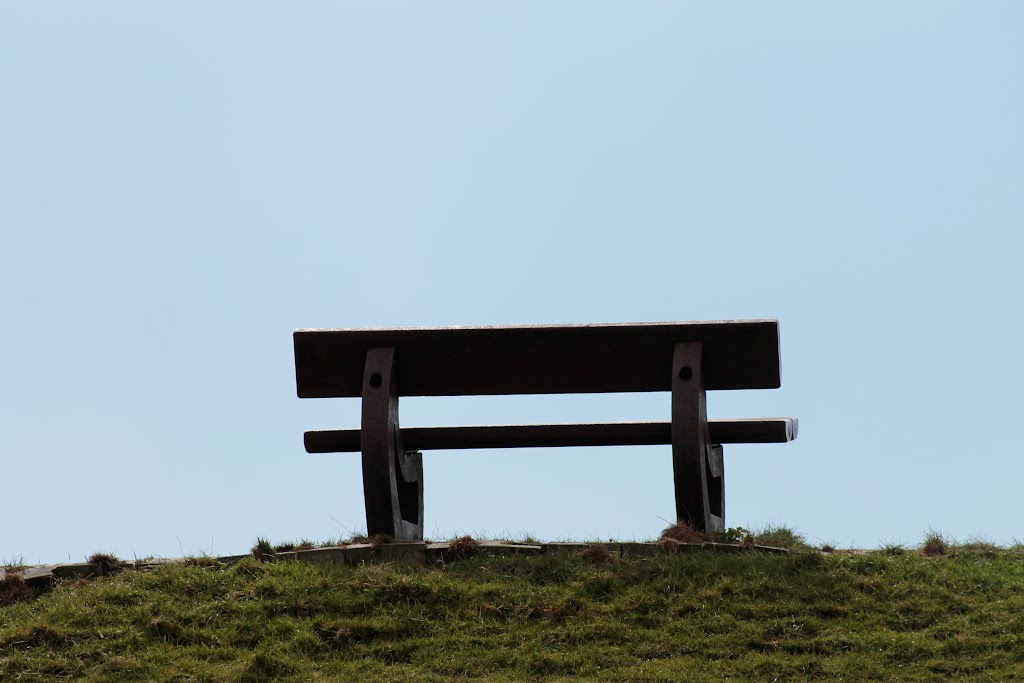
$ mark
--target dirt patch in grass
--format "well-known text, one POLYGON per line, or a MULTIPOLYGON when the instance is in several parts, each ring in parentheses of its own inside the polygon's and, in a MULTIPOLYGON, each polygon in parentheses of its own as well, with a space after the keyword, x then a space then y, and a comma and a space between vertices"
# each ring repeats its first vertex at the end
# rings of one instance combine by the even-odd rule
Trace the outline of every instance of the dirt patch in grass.
POLYGON ((268 681, 290 676, 296 673, 296 667, 281 655, 269 652, 256 652, 246 664, 239 679, 244 682, 268 681))
POLYGON ((21 650, 34 648, 61 649, 73 646, 78 640, 74 634, 56 630, 45 625, 38 625, 27 631, 15 634, 3 640, 0 645, 21 650))

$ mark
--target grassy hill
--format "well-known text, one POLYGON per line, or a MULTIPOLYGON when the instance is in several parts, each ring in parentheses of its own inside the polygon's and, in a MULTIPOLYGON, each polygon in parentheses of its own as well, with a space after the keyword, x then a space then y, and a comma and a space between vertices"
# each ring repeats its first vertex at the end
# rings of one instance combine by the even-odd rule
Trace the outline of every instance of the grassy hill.
POLYGON ((1024 549, 974 544, 947 550, 935 558, 897 548, 862 553, 803 550, 784 555, 693 552, 632 559, 601 552, 553 553, 531 557, 473 556, 432 567, 395 564, 344 566, 248 559, 229 567, 198 561, 60 585, 39 597, 0 608, 0 680, 334 680, 371 681, 526 680, 686 681, 751 680, 941 680, 1004 681, 1024 678, 1024 549))

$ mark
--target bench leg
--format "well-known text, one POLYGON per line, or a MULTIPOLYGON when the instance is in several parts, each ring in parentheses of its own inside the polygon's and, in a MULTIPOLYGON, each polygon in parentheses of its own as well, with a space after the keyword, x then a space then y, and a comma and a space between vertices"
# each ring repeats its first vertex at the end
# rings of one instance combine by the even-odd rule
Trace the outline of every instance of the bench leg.
POLYGON ((423 486, 422 455, 417 452, 406 452, 403 447, 398 417, 398 398, 395 368, 395 353, 393 348, 376 348, 368 350, 364 368, 362 403, 361 445, 363 485, 368 535, 385 534, 397 540, 423 540, 423 486))
POLYGON ((709 443, 706 409, 706 394, 703 373, 701 342, 677 343, 674 352, 672 375, 672 419, 671 428, 677 520, 684 522, 696 529, 712 533, 724 530, 724 466, 722 446, 709 443))
POLYGON ((717 524, 719 532, 725 530, 725 497, 724 474, 724 447, 720 444, 714 444, 709 447, 708 456, 707 481, 710 512, 713 518, 718 518, 717 524))

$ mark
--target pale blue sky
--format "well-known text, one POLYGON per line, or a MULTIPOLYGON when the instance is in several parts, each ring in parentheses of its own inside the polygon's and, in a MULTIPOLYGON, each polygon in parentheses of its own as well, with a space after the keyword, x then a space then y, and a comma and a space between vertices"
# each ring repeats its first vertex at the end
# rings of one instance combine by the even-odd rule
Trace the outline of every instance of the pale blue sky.
MULTIPOLYGON (((958 537, 1024 538, 1024 459, 1019 437, 1024 237, 1024 4, 1017 2, 587 2, 310 2, 304 3, 0 2, 0 387, 0 560, 60 561, 103 549, 125 556, 244 552, 258 535, 280 540, 343 535, 364 526, 358 455, 305 455, 303 430, 358 426, 358 400, 297 400, 290 339, 293 328, 779 318, 782 338, 782 389, 709 395, 711 417, 799 416, 802 432, 794 444, 727 447, 727 522, 732 526, 787 522, 815 541, 860 546, 917 541, 930 526, 958 537)), ((654 537, 673 511, 668 447, 436 453, 425 455, 427 534, 534 535, 549 538, 654 537)), ((668 395, 402 400, 403 425, 668 418, 668 395)))

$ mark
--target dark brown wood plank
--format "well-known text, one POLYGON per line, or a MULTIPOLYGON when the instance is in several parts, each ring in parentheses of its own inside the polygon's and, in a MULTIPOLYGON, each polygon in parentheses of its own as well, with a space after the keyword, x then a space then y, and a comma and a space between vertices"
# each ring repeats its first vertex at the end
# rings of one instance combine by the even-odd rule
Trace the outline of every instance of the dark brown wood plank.
POLYGON ((398 419, 398 397, 395 386, 393 350, 377 348, 368 354, 364 368, 361 431, 362 471, 367 534, 371 536, 382 534, 401 540, 423 540, 423 497, 422 455, 403 447, 398 419))
POLYGON ((710 472, 709 459, 710 438, 706 412, 706 395, 703 356, 703 342, 677 343, 674 353, 672 371, 671 421, 673 466, 676 519, 699 531, 716 533, 724 530, 724 478, 715 479, 710 472))
POLYGON ((301 398, 348 397, 360 396, 363 367, 368 349, 394 347, 399 395, 410 396, 631 392, 669 391, 673 353, 676 343, 695 341, 703 342, 705 386, 708 390, 778 388, 780 384, 779 330, 776 320, 686 322, 548 326, 299 330, 294 333, 297 391, 301 398))
MULTIPOLYGON (((519 425, 401 428, 404 447, 410 451, 541 447, 665 445, 672 443, 670 424, 665 422, 637 422, 627 423, 519 425)), ((723 444, 744 443, 783 443, 796 439, 798 419, 785 417, 738 420, 709 420, 710 442, 723 444)), ((304 439, 307 453, 356 452, 360 450, 360 431, 356 429, 307 431, 304 439)))

